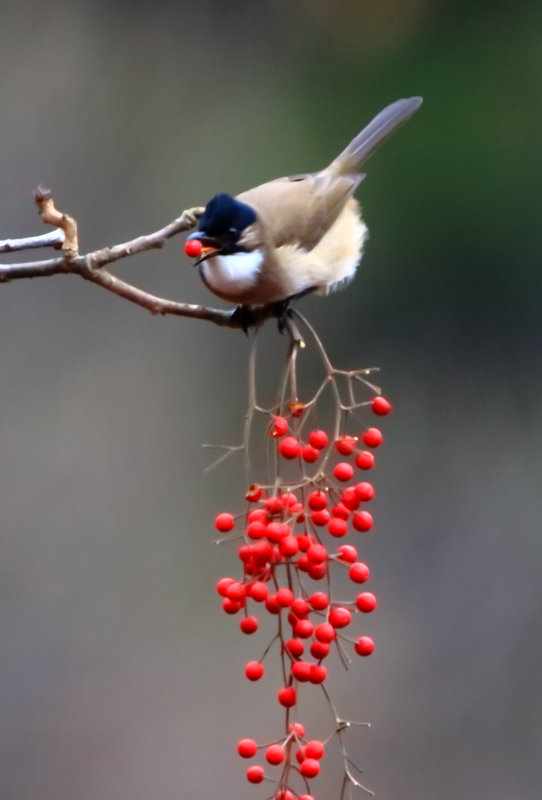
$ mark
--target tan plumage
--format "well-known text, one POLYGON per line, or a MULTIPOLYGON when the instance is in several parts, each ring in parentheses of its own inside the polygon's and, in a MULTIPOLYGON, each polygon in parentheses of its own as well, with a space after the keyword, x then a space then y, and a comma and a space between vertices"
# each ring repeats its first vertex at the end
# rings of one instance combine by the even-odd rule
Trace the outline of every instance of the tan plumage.
POLYGON ((359 205, 352 196, 365 176, 358 173, 360 166, 382 140, 415 112, 421 103, 421 97, 398 100, 380 112, 327 167, 319 172, 276 179, 239 194, 235 199, 255 210, 257 219, 242 231, 237 243, 243 252, 236 255, 217 255, 204 261, 200 267, 203 280, 210 289, 224 299, 245 305, 259 305, 286 299, 312 289, 328 292, 351 280, 361 257, 368 230, 361 219, 359 205))

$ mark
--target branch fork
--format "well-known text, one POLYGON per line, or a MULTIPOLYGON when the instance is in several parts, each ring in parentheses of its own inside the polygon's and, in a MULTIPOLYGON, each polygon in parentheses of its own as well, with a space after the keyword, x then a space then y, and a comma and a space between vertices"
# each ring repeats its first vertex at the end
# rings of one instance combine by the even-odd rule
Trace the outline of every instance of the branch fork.
MULTIPOLYGON (((17 279, 41 277, 68 273, 77 275, 149 311, 153 314, 178 316, 206 320, 222 327, 246 330, 247 324, 242 314, 236 313, 237 309, 219 309, 177 301, 153 295, 123 280, 105 269, 107 265, 149 250, 163 248, 170 238, 194 228, 205 209, 198 206, 184 210, 180 216, 158 230, 123 243, 106 247, 84 254, 79 254, 77 221, 74 217, 57 209, 50 191, 40 186, 33 195, 44 224, 55 226, 55 230, 38 236, 15 239, 0 240, 0 252, 12 252, 41 247, 52 247, 63 251, 60 257, 31 262, 0 264, 0 283, 17 279)), ((259 327, 265 320, 277 316, 276 304, 251 310, 250 327, 259 327)), ((296 331, 287 324, 286 328, 295 342, 296 331)))

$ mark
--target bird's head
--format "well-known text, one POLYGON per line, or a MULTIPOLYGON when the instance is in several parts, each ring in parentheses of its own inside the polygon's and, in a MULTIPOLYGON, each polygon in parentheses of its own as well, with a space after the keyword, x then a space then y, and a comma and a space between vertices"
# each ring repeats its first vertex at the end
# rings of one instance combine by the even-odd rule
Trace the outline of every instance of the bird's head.
POLYGON ((244 249, 237 244, 245 229, 257 221, 256 213, 250 206, 237 200, 226 193, 222 193, 214 196, 208 203, 203 214, 199 219, 198 230, 188 236, 186 242, 186 251, 188 255, 199 255, 196 264, 217 254, 231 254, 244 249), (201 255, 196 252, 196 245, 189 246, 191 242, 199 242, 201 246, 201 255))

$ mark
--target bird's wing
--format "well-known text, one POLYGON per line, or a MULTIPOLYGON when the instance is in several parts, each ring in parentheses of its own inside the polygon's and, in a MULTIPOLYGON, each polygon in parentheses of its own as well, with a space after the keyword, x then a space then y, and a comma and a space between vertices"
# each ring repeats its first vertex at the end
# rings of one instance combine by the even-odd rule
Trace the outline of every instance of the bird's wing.
MULTIPOLYGON (((275 247, 287 244, 295 244, 309 249, 315 246, 338 217, 348 199, 354 192, 364 176, 359 174, 345 175, 334 175, 323 171, 318 173, 279 178, 244 192, 237 196, 238 200, 251 206, 256 212, 261 223, 268 243, 275 247)), ((242 242, 251 247, 258 246, 258 226, 254 226, 254 230, 247 231, 248 241, 242 242)))

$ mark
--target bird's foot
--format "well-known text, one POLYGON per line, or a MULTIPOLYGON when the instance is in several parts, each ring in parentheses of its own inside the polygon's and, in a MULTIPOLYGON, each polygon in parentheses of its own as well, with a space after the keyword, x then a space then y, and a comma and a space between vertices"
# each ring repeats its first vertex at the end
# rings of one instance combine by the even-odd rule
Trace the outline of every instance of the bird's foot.
POLYGON ((293 313, 290 306, 291 298, 279 302, 275 304, 274 314, 278 320, 278 329, 281 334, 287 332, 290 337, 291 347, 304 347, 305 343, 297 325, 293 318, 293 313))
POLYGON ((250 328, 256 326, 257 321, 253 312, 249 305, 238 305, 234 311, 231 317, 232 322, 236 327, 240 327, 247 336, 250 328))

